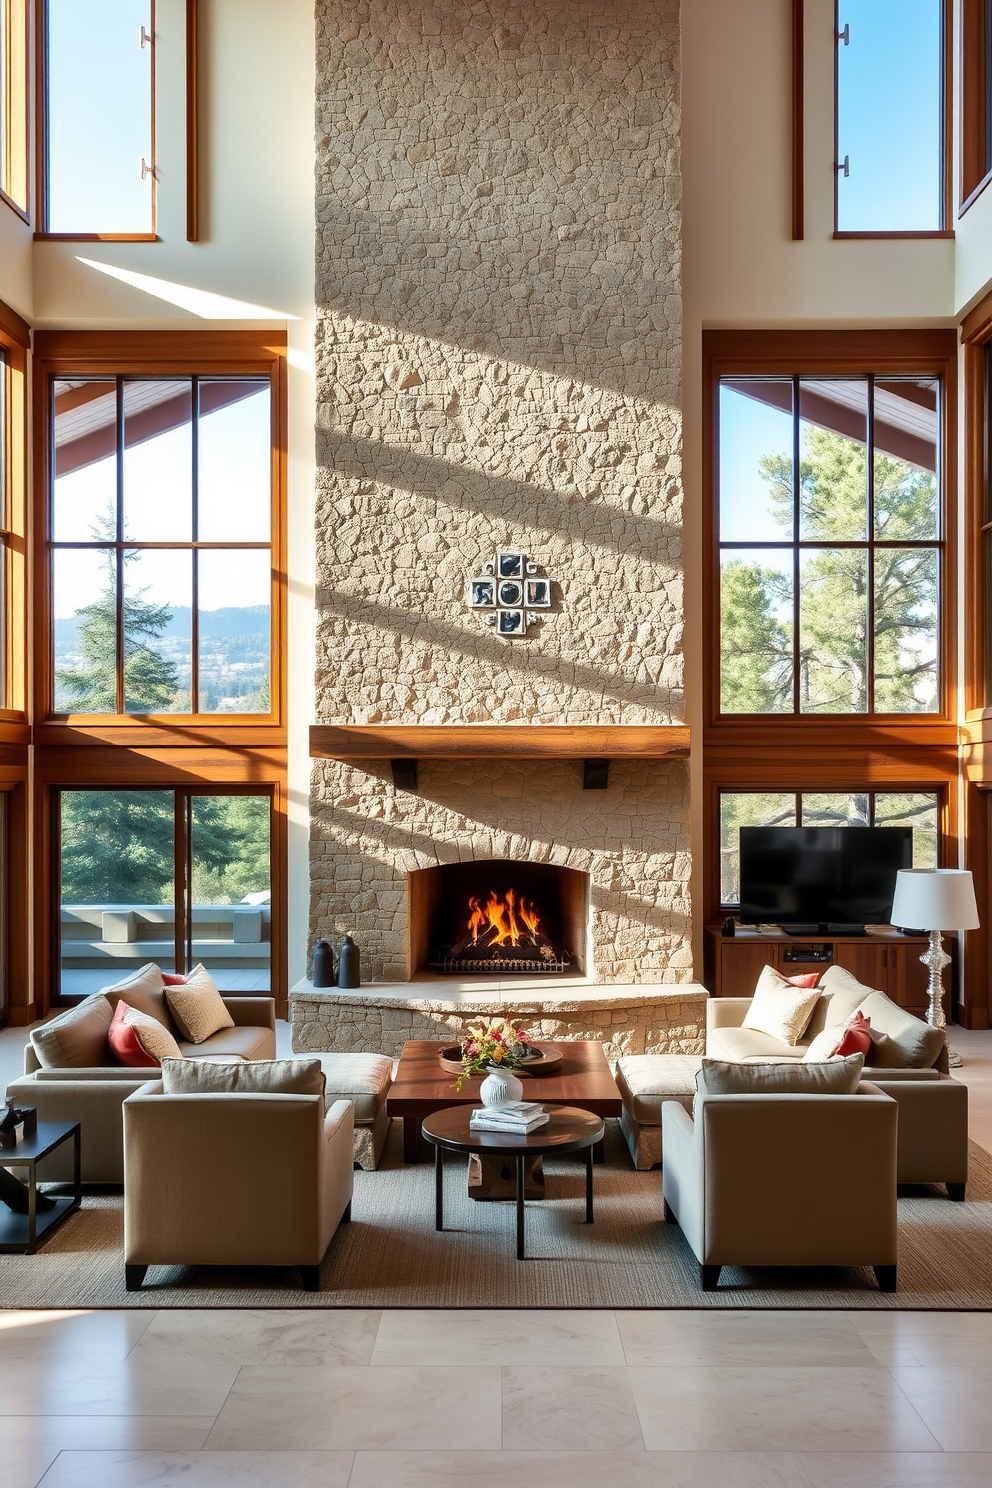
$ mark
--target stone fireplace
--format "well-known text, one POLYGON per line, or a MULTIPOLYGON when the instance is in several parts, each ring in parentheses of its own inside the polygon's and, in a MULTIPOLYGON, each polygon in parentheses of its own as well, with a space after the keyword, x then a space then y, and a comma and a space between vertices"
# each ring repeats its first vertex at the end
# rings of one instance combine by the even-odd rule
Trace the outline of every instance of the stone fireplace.
MULTIPOLYGON (((311 804, 311 941, 351 932, 361 946, 364 977, 384 985, 444 978, 435 961, 442 890, 448 878, 477 882, 478 864, 509 864, 557 889, 547 913, 570 961, 550 982, 622 989, 691 982, 687 751, 634 756, 622 739, 637 726, 671 727, 683 722, 680 436, 680 290, 678 6, 665 0, 466 4, 464 0, 321 0, 318 4, 317 233, 317 725, 371 731, 403 724, 433 739, 398 772, 382 754, 315 748, 311 804), (515 573, 538 576, 523 602, 545 607, 508 630, 473 606, 501 550, 526 555, 515 573), (610 730, 609 771, 527 747, 527 732, 558 725, 610 730), (501 729, 490 758, 459 743, 477 726, 501 729)), ((515 973, 499 967, 500 992, 515 973)))

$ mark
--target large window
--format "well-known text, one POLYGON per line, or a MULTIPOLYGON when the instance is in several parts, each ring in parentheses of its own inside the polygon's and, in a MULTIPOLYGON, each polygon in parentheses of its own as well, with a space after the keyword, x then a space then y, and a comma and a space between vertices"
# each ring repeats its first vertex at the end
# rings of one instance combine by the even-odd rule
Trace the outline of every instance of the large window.
POLYGON ((28 122, 27 66, 28 34, 27 0, 0 0, 0 192, 21 215, 26 215, 28 204, 28 122))
POLYGON ((62 377, 51 382, 51 441, 50 580, 54 629, 51 703, 55 714, 263 714, 271 714, 272 524, 273 409, 268 377, 62 377))
POLYGON ((938 865, 939 793, 932 791, 878 792, 775 792, 736 791, 720 793, 720 903, 728 909, 739 904, 739 829, 745 826, 910 826, 913 830, 913 866, 926 868, 938 865))
POLYGON ((63 998, 80 997, 116 981, 150 960, 168 971, 186 971, 202 961, 223 991, 268 993, 271 987, 271 795, 184 789, 64 789, 59 796, 60 842, 60 993, 63 998))
POLYGON ((44 0, 45 194, 44 230, 52 235, 140 238, 154 235, 154 0, 44 0))
POLYGON ((725 714, 934 714, 941 710, 941 588, 942 584, 941 383, 934 375, 722 376, 718 388, 716 481, 719 564, 719 712, 725 714))

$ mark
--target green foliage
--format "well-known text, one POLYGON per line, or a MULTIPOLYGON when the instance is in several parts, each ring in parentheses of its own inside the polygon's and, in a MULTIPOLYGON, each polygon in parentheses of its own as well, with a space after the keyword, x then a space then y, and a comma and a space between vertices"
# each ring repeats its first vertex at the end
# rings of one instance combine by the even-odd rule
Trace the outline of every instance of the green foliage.
MULTIPOLYGON (((107 555, 107 589, 92 603, 77 610, 82 666, 55 670, 60 709, 71 712, 113 713, 117 712, 116 683, 116 567, 113 555, 107 555)), ((172 711, 189 706, 189 699, 179 692, 175 665, 152 649, 148 643, 158 639, 169 626, 169 606, 152 604, 139 594, 126 595, 123 608, 125 712, 137 714, 172 711)))
MULTIPOLYGON (((864 713, 869 709, 868 614, 871 592, 865 549, 837 547, 839 542, 864 542, 867 536, 867 448, 829 430, 805 426, 799 476, 799 536, 805 541, 822 543, 824 548, 803 553, 798 600, 800 709, 804 712, 864 713)), ((792 667, 791 588, 782 572, 752 561, 732 560, 724 568, 721 586, 721 708, 730 713, 791 711, 792 667)), ((874 708, 882 712, 923 712, 936 710, 936 656, 937 550, 877 547, 872 575, 874 622, 874 708)), ((937 530, 937 485, 933 474, 876 451, 873 466, 876 540, 934 541, 937 530)), ((764 457, 759 468, 770 489, 772 509, 786 539, 791 539, 793 518, 792 463, 786 455, 764 457)))
POLYGON ((193 801, 193 850, 192 901, 196 904, 226 904, 239 902, 246 894, 270 888, 270 804, 268 796, 196 796, 193 801))

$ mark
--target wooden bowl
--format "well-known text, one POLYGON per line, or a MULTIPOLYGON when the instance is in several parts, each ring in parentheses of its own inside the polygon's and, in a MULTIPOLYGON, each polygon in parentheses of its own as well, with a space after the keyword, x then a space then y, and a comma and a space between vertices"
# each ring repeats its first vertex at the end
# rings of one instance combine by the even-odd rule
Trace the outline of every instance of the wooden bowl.
MULTIPOLYGON (((557 1070, 563 1062, 564 1055, 557 1046, 550 1044, 538 1044, 534 1046, 539 1052, 536 1057, 527 1061, 524 1065, 511 1067, 511 1073, 525 1077, 531 1075, 537 1076, 549 1074, 557 1070)), ((460 1044, 443 1047, 439 1052, 439 1060, 443 1069, 457 1075, 462 1073, 461 1053, 460 1044)))

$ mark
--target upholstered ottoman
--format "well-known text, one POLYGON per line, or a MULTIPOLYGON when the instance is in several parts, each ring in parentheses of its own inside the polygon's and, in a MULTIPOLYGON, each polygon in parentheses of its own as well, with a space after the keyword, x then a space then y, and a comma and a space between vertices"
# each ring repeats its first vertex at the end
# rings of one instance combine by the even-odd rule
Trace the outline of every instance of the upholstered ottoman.
POLYGON ((696 1076, 701 1066, 701 1055, 625 1055, 618 1060, 615 1077, 623 1102, 620 1124, 636 1167, 640 1170, 649 1169, 662 1162, 661 1106, 664 1101, 678 1101, 690 1114, 696 1090, 696 1076))
POLYGON ((335 1100, 350 1100, 354 1107, 354 1162, 365 1170, 375 1169, 385 1144, 389 1126, 386 1104, 389 1089, 392 1083, 392 1061, 388 1056, 369 1053, 322 1053, 317 1056, 324 1071, 326 1086, 326 1104, 328 1111, 335 1100))

